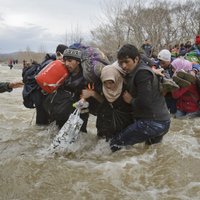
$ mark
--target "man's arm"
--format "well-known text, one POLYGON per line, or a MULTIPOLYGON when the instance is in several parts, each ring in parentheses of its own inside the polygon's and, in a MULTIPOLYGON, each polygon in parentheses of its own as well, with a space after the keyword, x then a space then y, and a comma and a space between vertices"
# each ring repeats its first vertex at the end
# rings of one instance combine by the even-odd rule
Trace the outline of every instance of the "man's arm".
POLYGON ((23 86, 23 84, 20 80, 19 82, 11 82, 13 83, 7 82, 0 82, 0 93, 7 92, 5 91, 10 92, 14 89, 12 88, 18 88, 23 86))
POLYGON ((153 75, 150 71, 144 70, 142 70, 136 75, 135 82, 137 89, 137 94, 135 98, 134 99, 133 94, 128 93, 130 92, 125 91, 123 95, 123 98, 126 103, 132 104, 132 106, 133 110, 137 108, 144 107, 149 107, 149 106, 152 102, 153 89, 152 85, 153 75))
POLYGON ((11 92, 12 90, 13 89, 9 87, 9 84, 11 83, 7 82, 1 82, 0 85, 0 93, 7 92, 5 91, 11 92))

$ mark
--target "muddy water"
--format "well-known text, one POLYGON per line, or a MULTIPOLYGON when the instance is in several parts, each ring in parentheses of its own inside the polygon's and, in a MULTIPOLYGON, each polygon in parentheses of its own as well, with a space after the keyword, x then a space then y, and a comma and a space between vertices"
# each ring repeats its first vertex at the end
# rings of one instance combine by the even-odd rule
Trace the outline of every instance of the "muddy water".
MULTIPOLYGON (((88 134, 82 134, 76 143, 72 146, 71 150, 64 153, 52 153, 47 150, 58 130, 54 123, 48 126, 35 126, 35 110, 26 109, 23 105, 21 95, 23 89, 17 89, 10 93, 0 93, 0 199, 5 200, 52 200, 67 199, 74 200, 87 199, 108 200, 112 199, 119 200, 181 200, 200 199, 200 118, 189 120, 172 120, 171 128, 169 132, 165 137, 162 143, 148 147, 142 144, 113 153, 112 154, 107 143, 103 140, 96 140, 95 119, 91 115, 88 128, 88 134)), ((17 80, 21 79, 21 70, 15 68, 11 70, 6 66, 0 66, 0 77, 1 81, 17 80)))

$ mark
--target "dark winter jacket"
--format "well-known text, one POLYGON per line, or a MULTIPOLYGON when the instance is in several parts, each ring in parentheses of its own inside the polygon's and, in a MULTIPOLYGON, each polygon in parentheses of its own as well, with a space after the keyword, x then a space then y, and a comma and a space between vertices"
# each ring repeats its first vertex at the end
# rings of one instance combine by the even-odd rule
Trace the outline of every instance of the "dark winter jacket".
POLYGON ((40 88, 35 79, 35 76, 46 66, 56 58, 53 53, 52 55, 48 54, 47 54, 45 57, 44 61, 40 64, 36 63, 34 63, 29 67, 25 67, 23 70, 22 74, 24 86, 22 94, 23 96, 23 102, 25 107, 30 108, 34 108, 42 105, 44 98, 44 96, 40 88))
POLYGON ((132 106, 133 116, 136 119, 148 119, 164 121, 170 119, 169 111, 168 111, 164 97, 160 94, 159 84, 159 80, 158 78, 151 69, 151 68, 146 65, 145 63, 141 62, 137 65, 137 66, 131 73, 127 75, 126 80, 127 80, 128 88, 129 93, 133 96, 132 106))
POLYGON ((119 98, 112 103, 109 103, 105 98, 105 100, 99 107, 97 114, 97 121, 96 125, 97 129, 97 135, 100 137, 106 137, 106 139, 109 139, 113 137, 115 135, 114 134, 118 133, 132 123, 132 114, 131 105, 123 101, 122 94, 119 98))
POLYGON ((73 104, 81 99, 80 98, 80 97, 82 90, 86 88, 86 82, 84 78, 83 77, 82 71, 75 75, 71 73, 65 81, 64 84, 57 89, 57 91, 51 94, 48 94, 44 102, 44 107, 46 111, 50 116, 52 120, 56 120, 57 123, 61 128, 63 125, 67 120, 69 116, 74 110, 73 104))

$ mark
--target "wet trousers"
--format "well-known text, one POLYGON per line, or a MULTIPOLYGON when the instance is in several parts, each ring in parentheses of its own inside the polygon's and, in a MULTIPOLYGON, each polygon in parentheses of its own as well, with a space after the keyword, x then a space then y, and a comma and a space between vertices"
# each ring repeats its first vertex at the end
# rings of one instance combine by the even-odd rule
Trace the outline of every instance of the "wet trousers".
POLYGON ((170 120, 164 121, 157 121, 153 120, 139 119, 141 120, 137 120, 119 133, 117 134, 111 139, 110 144, 111 149, 113 152, 119 150, 122 146, 133 145, 137 143, 141 143, 144 142, 149 145, 161 142, 164 135, 168 132, 170 125, 170 120))
POLYGON ((49 116, 47 112, 45 111, 43 106, 41 105, 37 106, 36 107, 36 124, 39 125, 46 125, 50 123, 49 116))

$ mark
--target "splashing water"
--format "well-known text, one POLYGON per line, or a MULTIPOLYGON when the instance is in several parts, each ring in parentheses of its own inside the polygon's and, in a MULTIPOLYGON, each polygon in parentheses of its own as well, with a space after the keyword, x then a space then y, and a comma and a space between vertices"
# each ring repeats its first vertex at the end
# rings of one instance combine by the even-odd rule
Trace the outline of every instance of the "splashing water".
MULTIPOLYGON (((74 200, 87 199, 103 200, 112 199, 123 199, 127 200, 131 199, 148 200, 169 200, 173 199, 182 200, 198 200, 200 196, 200 148, 199 144, 200 138, 200 119, 186 120, 173 119, 169 132, 164 138, 162 143, 150 146, 146 146, 143 144, 138 144, 131 147, 125 148, 118 152, 112 153, 107 142, 100 140, 96 137, 95 120, 95 116, 89 116, 88 133, 81 133, 75 143, 73 143, 67 151, 53 153, 47 150, 59 130, 54 122, 48 126, 36 126, 35 121, 34 110, 24 108, 21 94, 23 89, 16 89, 11 93, 2 93, 0 100, 0 163, 1 167, 0 174, 0 199, 18 199, 22 200, 29 199, 70 199, 74 200)), ((17 80, 21 80, 21 70, 15 68, 11 70, 6 66, 0 66, 1 71, 0 76, 2 81, 17 80)))

